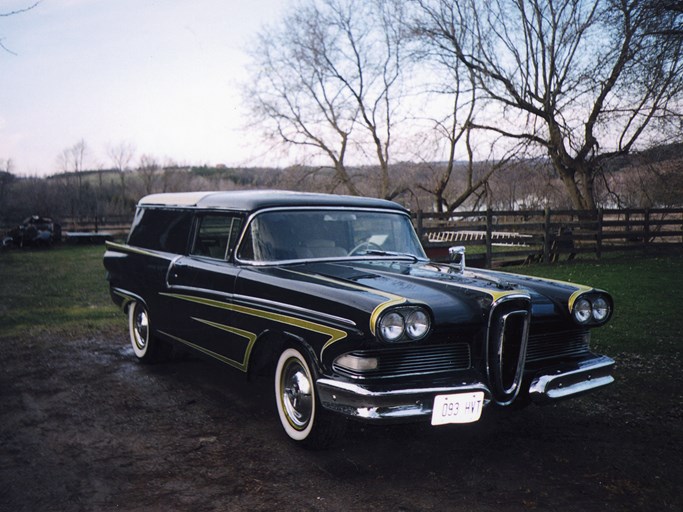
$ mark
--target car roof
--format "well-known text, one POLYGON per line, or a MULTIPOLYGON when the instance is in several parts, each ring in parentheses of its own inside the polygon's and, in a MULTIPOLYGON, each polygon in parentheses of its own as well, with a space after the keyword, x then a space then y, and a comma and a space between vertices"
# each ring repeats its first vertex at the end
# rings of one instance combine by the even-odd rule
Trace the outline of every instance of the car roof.
POLYGON ((364 197, 300 192, 273 190, 243 190, 239 191, 218 191, 151 194, 140 199, 138 206, 192 207, 197 208, 238 210, 249 212, 268 208, 285 207, 343 207, 388 209, 406 212, 405 208, 394 202, 382 199, 364 197))

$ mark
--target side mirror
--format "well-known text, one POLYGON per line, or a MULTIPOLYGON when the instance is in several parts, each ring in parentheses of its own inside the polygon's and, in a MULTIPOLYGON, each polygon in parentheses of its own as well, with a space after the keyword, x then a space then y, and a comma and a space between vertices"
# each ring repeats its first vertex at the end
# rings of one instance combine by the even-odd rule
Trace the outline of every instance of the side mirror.
POLYGON ((466 265, 465 257, 465 253, 466 249, 464 246, 455 246, 449 248, 449 259, 451 264, 459 266, 461 272, 464 270, 466 265))

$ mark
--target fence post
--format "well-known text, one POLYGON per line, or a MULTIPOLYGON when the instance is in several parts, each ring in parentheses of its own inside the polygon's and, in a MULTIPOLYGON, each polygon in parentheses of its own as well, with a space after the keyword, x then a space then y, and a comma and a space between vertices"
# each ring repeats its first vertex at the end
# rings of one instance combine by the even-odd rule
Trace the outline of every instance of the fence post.
POLYGON ((550 232, 551 220, 551 211, 549 207, 546 207, 544 217, 544 236, 543 257, 543 261, 546 263, 550 262, 551 245, 552 243, 550 232))
POLYGON ((602 247, 603 229, 603 215, 604 213, 602 208, 599 208, 597 214, 597 223, 596 246, 596 255, 597 259, 601 258, 602 247))
POLYGON ((486 217, 486 254, 485 265, 488 269, 492 268, 492 212, 490 208, 487 208, 486 217))
POLYGON ((418 210, 416 213, 416 228, 419 240, 422 241, 423 237, 423 214, 422 210, 418 210))
POLYGON ((643 250, 646 254, 648 251, 650 240, 650 212, 649 208, 646 208, 644 214, 643 238, 643 250))

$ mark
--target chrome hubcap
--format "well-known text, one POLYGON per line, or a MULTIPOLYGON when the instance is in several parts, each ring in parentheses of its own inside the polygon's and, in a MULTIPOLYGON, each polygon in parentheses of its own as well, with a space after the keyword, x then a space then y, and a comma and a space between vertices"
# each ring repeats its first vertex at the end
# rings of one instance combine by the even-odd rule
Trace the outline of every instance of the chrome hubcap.
POLYGON ((313 404, 312 385, 308 377, 305 369, 298 360, 293 359, 288 362, 282 377, 281 387, 282 391, 283 405, 288 418, 293 427, 302 430, 310 421, 313 410, 313 404))
POLYGON ((136 310, 134 320, 134 331, 135 343, 140 349, 144 349, 147 343, 148 335, 148 316, 146 311, 141 307, 136 306, 136 310))

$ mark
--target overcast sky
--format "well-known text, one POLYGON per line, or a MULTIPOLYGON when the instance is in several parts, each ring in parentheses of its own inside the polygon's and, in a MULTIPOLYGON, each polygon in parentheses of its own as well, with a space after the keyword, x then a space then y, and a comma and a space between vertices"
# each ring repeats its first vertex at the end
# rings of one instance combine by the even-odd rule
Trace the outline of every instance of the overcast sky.
MULTIPOLYGON (((264 24, 276 22, 289 0, 43 0, 38 6, 27 12, 0 18, 0 37, 2 44, 17 55, 0 50, 0 163, 11 157, 17 175, 43 175, 59 172, 58 155, 82 139, 87 143, 91 158, 88 166, 110 166, 106 147, 128 141, 136 147, 138 157, 145 152, 163 162, 167 157, 181 163, 200 164, 255 165, 263 162, 258 140, 245 132, 246 118, 241 106, 239 84, 245 80, 246 48, 249 40, 264 24)), ((36 0, 0 0, 0 14, 30 6, 36 0)))

